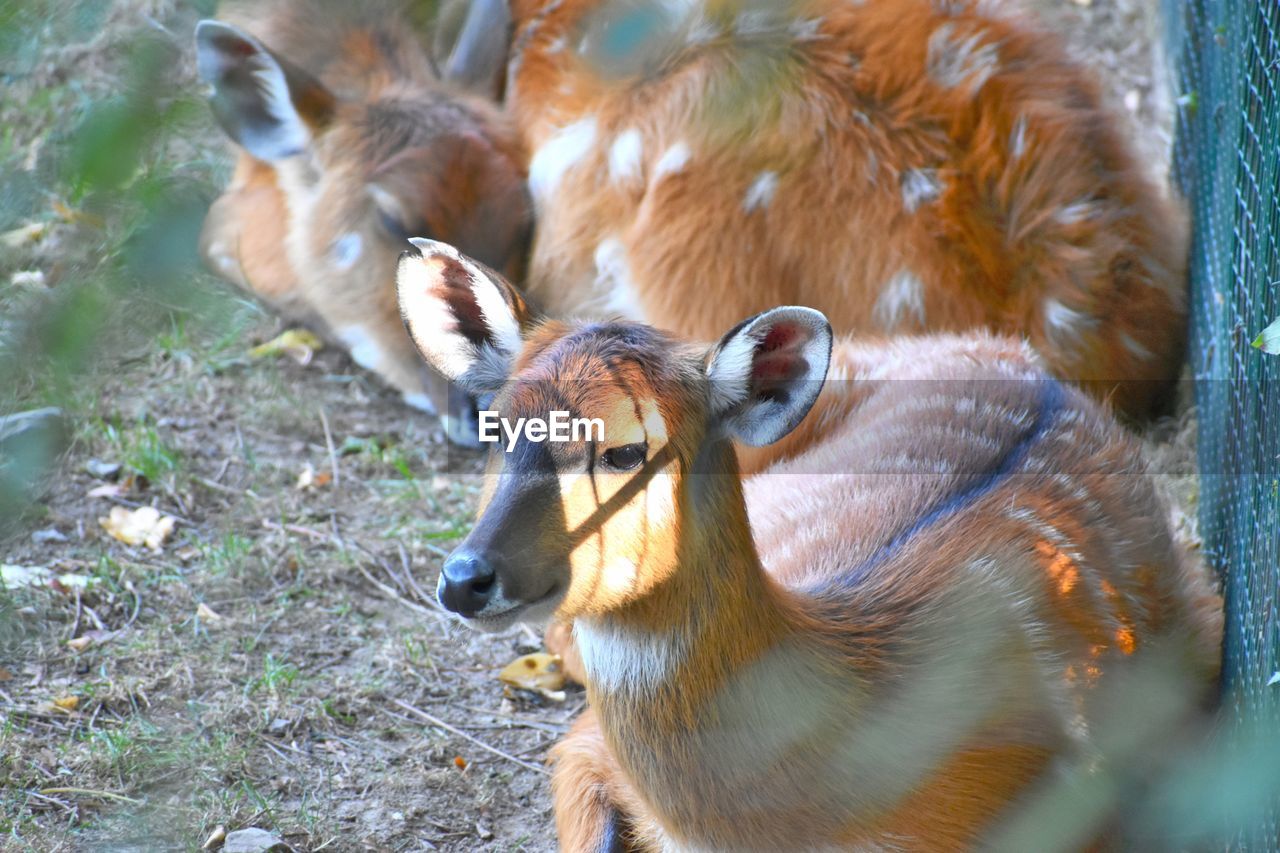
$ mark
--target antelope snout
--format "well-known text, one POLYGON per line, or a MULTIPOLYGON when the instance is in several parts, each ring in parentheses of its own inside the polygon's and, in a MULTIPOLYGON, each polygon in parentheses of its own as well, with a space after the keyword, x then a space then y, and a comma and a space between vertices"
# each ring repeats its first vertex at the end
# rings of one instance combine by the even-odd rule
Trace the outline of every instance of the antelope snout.
POLYGON ((488 605, 499 592, 495 568, 486 557, 463 546, 453 552, 444 563, 437 587, 437 595, 440 602, 446 609, 466 618, 473 618, 488 605))

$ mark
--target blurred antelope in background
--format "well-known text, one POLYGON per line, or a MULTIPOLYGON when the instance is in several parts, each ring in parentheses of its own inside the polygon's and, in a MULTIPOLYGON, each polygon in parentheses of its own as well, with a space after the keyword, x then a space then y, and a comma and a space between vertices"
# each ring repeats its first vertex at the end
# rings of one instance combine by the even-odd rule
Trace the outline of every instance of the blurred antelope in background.
POLYGON ((342 6, 300 1, 276 3, 238 30, 209 23, 199 41, 202 76, 214 85, 214 106, 225 128, 254 158, 211 216, 206 255, 274 300, 296 290, 358 355, 407 391, 415 381, 391 310, 387 266, 400 228, 449 241, 517 280, 529 210, 522 192, 526 175, 536 227, 523 288, 531 301, 553 316, 614 315, 709 338, 740 317, 780 304, 803 303, 822 310, 839 331, 881 335, 985 328, 1030 339, 1049 369, 1140 420, 1160 410, 1180 369, 1184 334, 1184 221, 1142 171, 1089 74, 1069 60, 1060 41, 988 0, 483 0, 453 4, 441 41, 459 32, 439 80, 405 24, 382 3, 351 27, 342 6), (274 182, 275 203, 237 201, 242 192, 274 182), (291 279, 266 234, 285 230, 291 279))
MULTIPOLYGON (((407 327, 426 360, 474 394, 495 394, 494 407, 506 419, 544 417, 555 410, 604 421, 604 442, 519 443, 492 455, 476 527, 443 565, 440 600, 472 626, 494 631, 530 617, 573 620, 591 707, 555 752, 554 795, 563 849, 729 850, 956 849, 973 845, 1070 762, 1105 762, 1100 732, 1108 690, 1159 659, 1179 690, 1154 702, 1174 722, 1193 718, 1215 679, 1222 620, 1204 569, 1178 550, 1136 443, 1094 400, 1050 377, 1028 344, 983 332, 834 344, 826 318, 810 308, 776 308, 746 319, 711 347, 631 322, 536 322, 519 294, 498 276, 439 243, 418 241, 399 263, 399 295, 407 327), (732 443, 777 447, 765 470, 743 482, 732 443)), ((1144 730, 1147 758, 1165 749, 1166 729, 1144 730)), ((1088 824, 1068 828, 1080 847, 1105 829, 1088 824)))
MULTIPOLYGON (((409 17, 393 4, 274 2, 225 4, 222 13, 231 23, 204 20, 195 32, 199 76, 212 86, 211 103, 217 120, 241 149, 232 183, 212 207, 202 234, 201 250, 209 266, 225 278, 251 290, 290 319, 316 324, 347 347, 356 362, 379 373, 417 408, 445 412, 445 382, 421 365, 404 333, 392 285, 396 258, 410 235, 428 233, 453 242, 486 263, 518 279, 527 253, 531 216, 521 144, 492 98, 491 83, 472 79, 463 71, 438 74, 409 17)), ((475 444, 473 422, 447 423, 452 439, 475 444)))

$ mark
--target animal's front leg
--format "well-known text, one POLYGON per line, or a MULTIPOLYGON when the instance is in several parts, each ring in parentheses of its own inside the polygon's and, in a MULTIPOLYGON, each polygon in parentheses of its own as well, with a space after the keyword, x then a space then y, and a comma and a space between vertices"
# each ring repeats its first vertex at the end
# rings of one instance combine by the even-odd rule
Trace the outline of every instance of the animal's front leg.
POLYGON ((659 831, 608 748, 593 709, 587 708, 575 722, 568 733, 552 750, 552 798, 561 849, 570 853, 641 853, 660 850, 659 831))

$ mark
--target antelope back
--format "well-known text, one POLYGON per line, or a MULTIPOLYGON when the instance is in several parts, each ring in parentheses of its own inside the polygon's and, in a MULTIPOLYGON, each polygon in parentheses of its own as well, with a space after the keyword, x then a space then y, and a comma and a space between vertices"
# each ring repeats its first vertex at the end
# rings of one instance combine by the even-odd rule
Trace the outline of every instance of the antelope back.
MULTIPOLYGON (((1163 756, 1147 749, 1119 755, 1106 752, 1135 719, 1176 738, 1199 716, 1216 680, 1223 616, 1204 566, 1177 547, 1135 440, 1083 394, 1050 378, 1025 343, 982 335, 902 338, 887 344, 837 343, 827 385, 805 424, 785 440, 777 460, 743 484, 751 537, 773 585, 753 587, 733 571, 731 540, 745 533, 733 516, 685 519, 681 535, 696 540, 701 526, 728 530, 686 558, 664 589, 663 607, 621 611, 605 630, 596 617, 578 622, 594 717, 583 718, 554 752, 553 790, 562 845, 583 850, 613 833, 638 835, 637 849, 878 849, 973 849, 1040 792, 1055 771, 1076 763, 1113 762, 1129 780, 1160 772, 1163 756), (752 618, 763 600, 783 613, 783 630, 752 618), (1134 705, 1117 703, 1141 686, 1151 690, 1134 705), (665 681, 652 674, 665 661, 665 681)), ((1077 838, 1097 841, 1087 826, 1077 838)))
POLYGON ((1006 13, 994 0, 812 0, 617 4, 579 0, 518 2, 507 100, 530 149, 530 183, 539 223, 526 287, 532 299, 556 315, 592 310, 637 319, 703 339, 736 319, 778 304, 806 304, 822 310, 842 333, 890 334, 984 328, 1029 338, 1055 375, 1080 383, 1130 416, 1144 417, 1161 408, 1183 352, 1185 221, 1144 173, 1089 74, 1068 59, 1059 40, 1006 13))
POLYGON ((331 335, 349 347, 358 362, 377 371, 416 404, 444 410, 444 383, 421 367, 403 331, 393 289, 395 261, 410 235, 436 235, 510 275, 520 275, 530 228, 521 148, 487 90, 471 91, 437 76, 414 21, 394 2, 352 4, 314 0, 278 0, 268 3, 234 3, 222 9, 226 22, 203 22, 196 32, 200 75, 214 87, 211 102, 218 120, 241 150, 235 181, 211 211, 202 245, 213 269, 293 314, 313 313, 331 335))

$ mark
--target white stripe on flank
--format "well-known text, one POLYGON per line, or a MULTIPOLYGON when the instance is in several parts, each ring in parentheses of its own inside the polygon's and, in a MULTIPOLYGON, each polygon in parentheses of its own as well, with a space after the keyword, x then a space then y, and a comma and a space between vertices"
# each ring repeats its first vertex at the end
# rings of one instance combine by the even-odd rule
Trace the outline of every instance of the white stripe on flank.
POLYGON ((776 172, 770 171, 765 171, 760 173, 748 189, 743 202, 743 210, 748 213, 767 207, 771 202, 776 192, 778 184, 778 176, 776 172))
POLYGON ((688 144, 684 142, 678 142, 667 149, 661 156, 654 168, 653 179, 655 183, 666 176, 677 174, 683 171, 691 158, 691 150, 688 144))
POLYGON ((954 24, 948 22, 935 30, 928 43, 927 66, 928 73, 937 83, 945 88, 957 88, 966 84, 970 94, 976 94, 990 77, 998 71, 998 47, 994 44, 982 44, 983 32, 973 33, 965 37, 956 37, 954 24))
POLYGON ((1044 299, 1043 309, 1046 334, 1056 346, 1063 346, 1079 343, 1082 334, 1095 326, 1097 321, 1084 312, 1071 308, 1055 298, 1044 299))
POLYGON ((894 331, 905 319, 912 318, 918 324, 925 323, 924 286, 922 281, 909 270, 903 269, 890 278, 873 307, 872 317, 883 330, 894 331))
POLYGON ((595 284, 603 300, 603 307, 606 313, 620 315, 630 320, 643 321, 644 315, 637 295, 625 249, 620 240, 615 237, 610 237, 599 243, 593 256, 597 271, 595 284))
POLYGON ((1010 157, 1015 160, 1020 158, 1025 154, 1027 143, 1026 137, 1028 125, 1028 118, 1024 115, 1020 115, 1015 122, 1010 139, 1009 147, 1010 157))
POLYGON ((903 174, 901 184, 904 207, 907 213, 914 213, 921 204, 939 198, 944 187, 936 169, 912 169, 903 174))
POLYGON ((617 183, 631 183, 640 179, 643 142, 639 129, 631 128, 619 134, 610 147, 608 159, 610 178, 617 183))
POLYGON ((1154 355, 1151 351, 1130 335, 1126 333, 1120 333, 1119 338, 1121 343, 1132 355, 1141 360, 1150 360, 1154 355))

